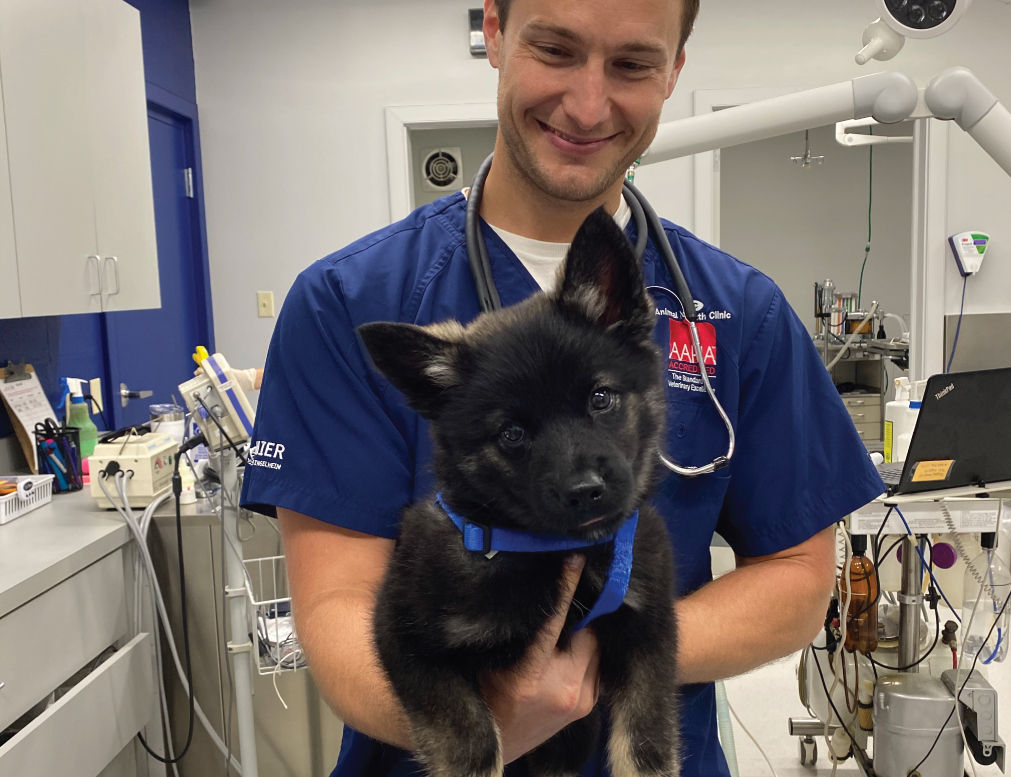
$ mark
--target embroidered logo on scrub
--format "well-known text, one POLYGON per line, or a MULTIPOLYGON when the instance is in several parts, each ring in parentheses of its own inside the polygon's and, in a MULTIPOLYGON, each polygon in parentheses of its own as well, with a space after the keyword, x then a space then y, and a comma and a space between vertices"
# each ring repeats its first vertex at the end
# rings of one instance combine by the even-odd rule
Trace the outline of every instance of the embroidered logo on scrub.
POLYGON ((700 366, 694 346, 689 326, 684 320, 668 318, 669 330, 668 383, 670 387, 693 392, 704 392, 705 388, 699 373, 703 367, 708 377, 714 379, 717 373, 717 359, 716 332, 713 324, 706 322, 697 322, 697 328, 703 361, 700 366))
POLYGON ((718 378, 718 355, 716 325, 712 322, 729 320, 734 317, 731 312, 724 310, 706 310, 706 306, 699 300, 693 300, 698 316, 697 328, 702 355, 701 365, 695 350, 689 325, 683 318, 676 295, 668 289, 658 286, 647 287, 653 295, 658 322, 655 334, 658 344, 667 351, 667 388, 690 392, 706 392, 701 373, 703 368, 711 382, 718 378))
POLYGON ((285 446, 280 443, 271 442, 260 440, 251 443, 248 453, 247 460, 248 465, 277 470, 281 469, 285 446))

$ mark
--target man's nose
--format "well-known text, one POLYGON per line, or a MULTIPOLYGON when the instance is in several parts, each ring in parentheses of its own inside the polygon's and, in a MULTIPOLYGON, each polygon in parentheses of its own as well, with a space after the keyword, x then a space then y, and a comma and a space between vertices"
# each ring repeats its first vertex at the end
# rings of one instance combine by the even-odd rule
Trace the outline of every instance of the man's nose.
POLYGON ((586 63, 573 72, 572 79, 566 94, 566 99, 563 104, 567 115, 578 129, 588 132, 599 126, 610 117, 610 101, 609 88, 603 64, 591 62, 586 63))

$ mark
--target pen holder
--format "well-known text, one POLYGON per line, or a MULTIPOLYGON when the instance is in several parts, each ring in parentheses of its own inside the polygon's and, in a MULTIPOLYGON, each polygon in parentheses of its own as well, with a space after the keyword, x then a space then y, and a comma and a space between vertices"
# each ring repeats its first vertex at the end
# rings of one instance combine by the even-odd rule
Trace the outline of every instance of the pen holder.
POLYGON ((54 493, 60 493, 80 490, 83 486, 79 439, 79 429, 71 427, 61 427, 45 431, 36 429, 34 433, 40 474, 53 474, 52 488, 54 493))

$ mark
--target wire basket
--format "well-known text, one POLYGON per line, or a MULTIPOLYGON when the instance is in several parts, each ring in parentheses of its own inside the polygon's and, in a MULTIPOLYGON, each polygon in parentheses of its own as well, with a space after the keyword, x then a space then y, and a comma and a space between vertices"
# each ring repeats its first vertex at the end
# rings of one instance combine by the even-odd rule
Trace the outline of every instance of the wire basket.
POLYGON ((52 484, 54 475, 43 475, 0 477, 0 481, 9 482, 15 485, 26 483, 30 485, 27 489, 23 486, 17 491, 0 496, 0 525, 9 522, 51 501, 52 497, 52 484))
POLYGON ((291 600, 284 555, 243 560, 246 571, 245 581, 250 607, 251 633, 256 635, 259 674, 264 675, 307 668, 307 663, 296 634, 291 612, 291 600))

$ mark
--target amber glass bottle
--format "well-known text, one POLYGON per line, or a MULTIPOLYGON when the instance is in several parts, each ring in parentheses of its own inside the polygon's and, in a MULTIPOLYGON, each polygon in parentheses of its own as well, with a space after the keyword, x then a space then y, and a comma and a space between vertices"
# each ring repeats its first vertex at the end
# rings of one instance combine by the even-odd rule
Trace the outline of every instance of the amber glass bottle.
POLYGON ((848 652, 870 653, 877 648, 877 608, 879 596, 878 579, 873 562, 865 556, 867 538, 864 534, 851 536, 853 552, 848 569, 844 570, 840 580, 840 607, 844 606, 848 594, 850 599, 846 622, 846 636, 844 646, 848 652))

